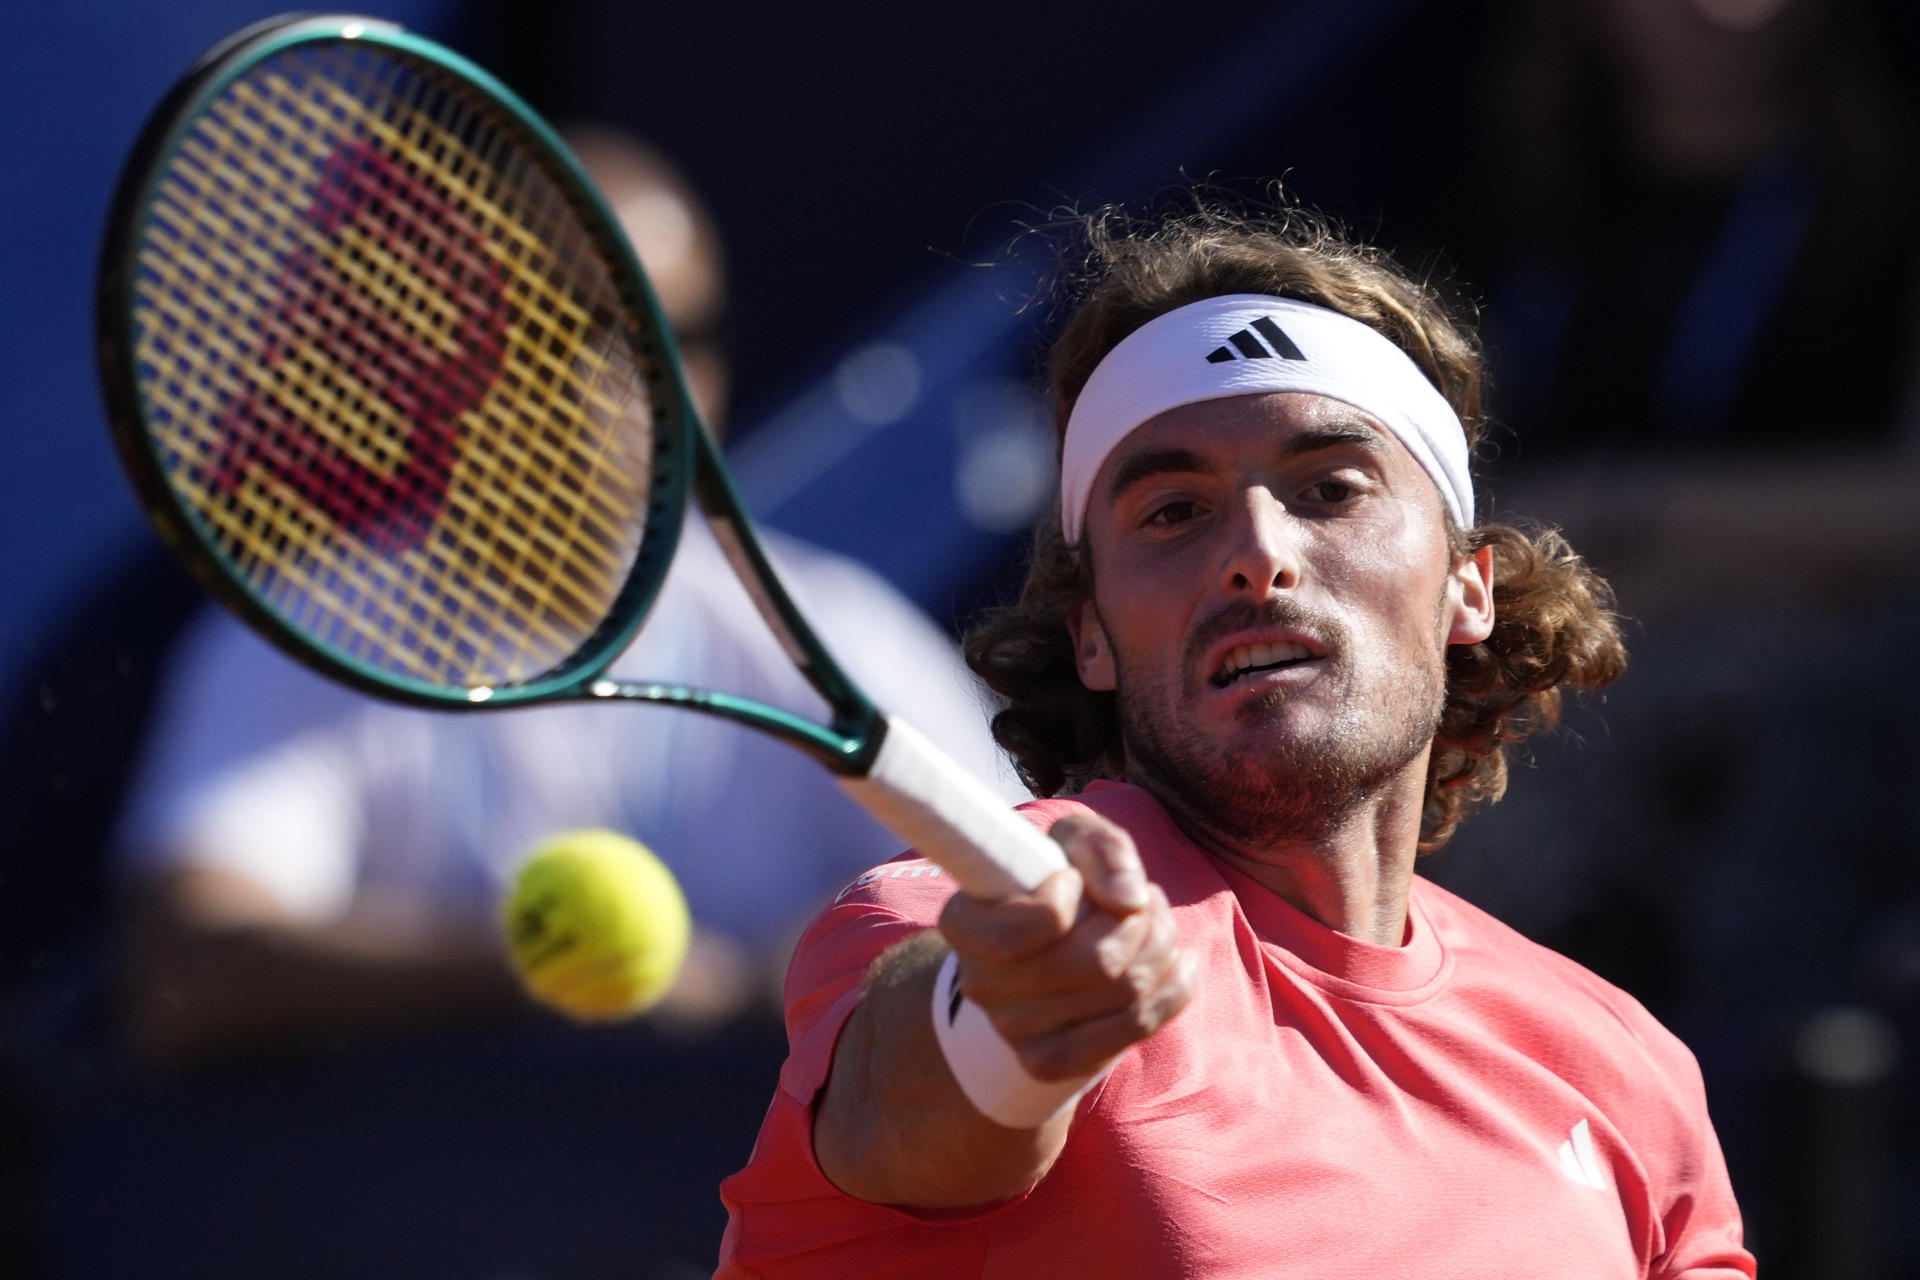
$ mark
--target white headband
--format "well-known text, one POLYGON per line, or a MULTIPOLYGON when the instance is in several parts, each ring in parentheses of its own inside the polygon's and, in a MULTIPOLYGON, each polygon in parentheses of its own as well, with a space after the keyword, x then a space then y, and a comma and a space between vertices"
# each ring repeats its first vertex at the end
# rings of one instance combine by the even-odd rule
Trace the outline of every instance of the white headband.
POLYGON ((1370 326, 1324 307, 1286 298, 1241 294, 1206 299, 1160 315, 1123 339, 1096 367, 1073 407, 1065 434, 1060 478, 1063 529, 1069 544, 1079 542, 1095 477, 1108 455, 1135 428, 1167 410, 1197 402, 1263 392, 1307 392, 1340 400, 1370 415, 1397 437, 1434 481, 1459 528, 1472 526, 1473 498, 1466 437, 1460 421, 1442 395, 1399 347, 1370 326))

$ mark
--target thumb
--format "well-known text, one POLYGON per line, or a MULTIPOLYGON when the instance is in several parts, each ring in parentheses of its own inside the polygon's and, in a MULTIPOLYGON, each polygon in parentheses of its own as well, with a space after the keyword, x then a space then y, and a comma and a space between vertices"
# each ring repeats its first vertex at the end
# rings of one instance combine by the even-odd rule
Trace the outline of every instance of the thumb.
POLYGON ((1149 904, 1148 880, 1135 843, 1124 829, 1099 815, 1074 813, 1058 819, 1049 832, 1060 845, 1070 864, 1081 873, 1088 898, 1115 915, 1124 915, 1144 908, 1149 904))

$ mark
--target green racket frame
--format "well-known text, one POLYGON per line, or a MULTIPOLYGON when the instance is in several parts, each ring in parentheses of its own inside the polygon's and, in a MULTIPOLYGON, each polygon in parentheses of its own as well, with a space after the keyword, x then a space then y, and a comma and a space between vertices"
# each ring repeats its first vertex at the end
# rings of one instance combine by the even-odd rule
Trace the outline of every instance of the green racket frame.
POLYGON ((97 351, 116 448, 153 523, 209 590, 284 651, 322 674, 384 699, 440 710, 495 708, 556 700, 639 701, 680 707, 733 720, 788 741, 839 773, 857 776, 868 771, 886 733, 886 721, 820 643, 776 575, 712 435, 698 417, 681 374, 677 347, 656 296, 611 211, 577 160, 550 127, 505 85, 460 55, 381 20, 348 15, 275 17, 238 32, 207 53, 162 101, 144 128, 114 197, 97 278, 97 351), (346 40, 366 41, 451 73, 489 98, 505 124, 551 156, 554 172, 619 270, 618 286, 627 302, 635 347, 658 354, 646 371, 658 417, 653 438, 653 481, 639 554, 599 628, 562 663, 526 682, 468 689, 418 681, 328 649, 289 624, 228 560, 212 530, 169 481, 163 457, 149 431, 137 360, 133 301, 139 250, 154 189, 202 111, 232 83, 261 61, 299 45, 346 40), (748 698, 675 683, 607 679, 604 673, 635 637, 655 600, 677 547, 690 491, 777 640, 833 709, 828 726, 748 698))

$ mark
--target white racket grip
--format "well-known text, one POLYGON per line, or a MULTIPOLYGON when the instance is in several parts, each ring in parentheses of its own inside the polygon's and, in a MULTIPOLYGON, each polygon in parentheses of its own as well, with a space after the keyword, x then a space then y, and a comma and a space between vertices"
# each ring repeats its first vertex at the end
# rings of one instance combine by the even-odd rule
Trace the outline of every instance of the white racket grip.
POLYGON ((957 764, 908 722, 888 715, 884 740, 870 772, 864 777, 840 779, 851 796, 922 855, 938 864, 969 894, 992 901, 1037 887, 1048 875, 1068 865, 1058 845, 1012 809, 1007 802, 957 764))
POLYGON ((1104 1073, 1061 1081, 1040 1081, 1028 1073, 982 1009, 961 994, 958 956, 949 951, 935 978, 931 1012, 937 1041, 961 1091, 983 1116, 1009 1129, 1035 1129, 1074 1104, 1104 1073))

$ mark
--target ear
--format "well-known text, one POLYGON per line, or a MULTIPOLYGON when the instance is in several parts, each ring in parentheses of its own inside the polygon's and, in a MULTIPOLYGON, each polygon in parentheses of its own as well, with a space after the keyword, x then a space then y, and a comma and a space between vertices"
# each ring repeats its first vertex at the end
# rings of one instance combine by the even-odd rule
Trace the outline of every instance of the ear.
POLYGON ((1112 651, 1107 635, 1091 600, 1083 600, 1068 611, 1066 620, 1073 643, 1077 668, 1083 686, 1092 691, 1113 691, 1117 685, 1112 651))
POLYGON ((1483 546, 1455 564, 1448 581, 1448 609, 1449 623, 1447 641, 1449 645, 1473 644, 1487 639, 1493 628, 1495 618, 1493 594, 1492 548, 1483 546))

